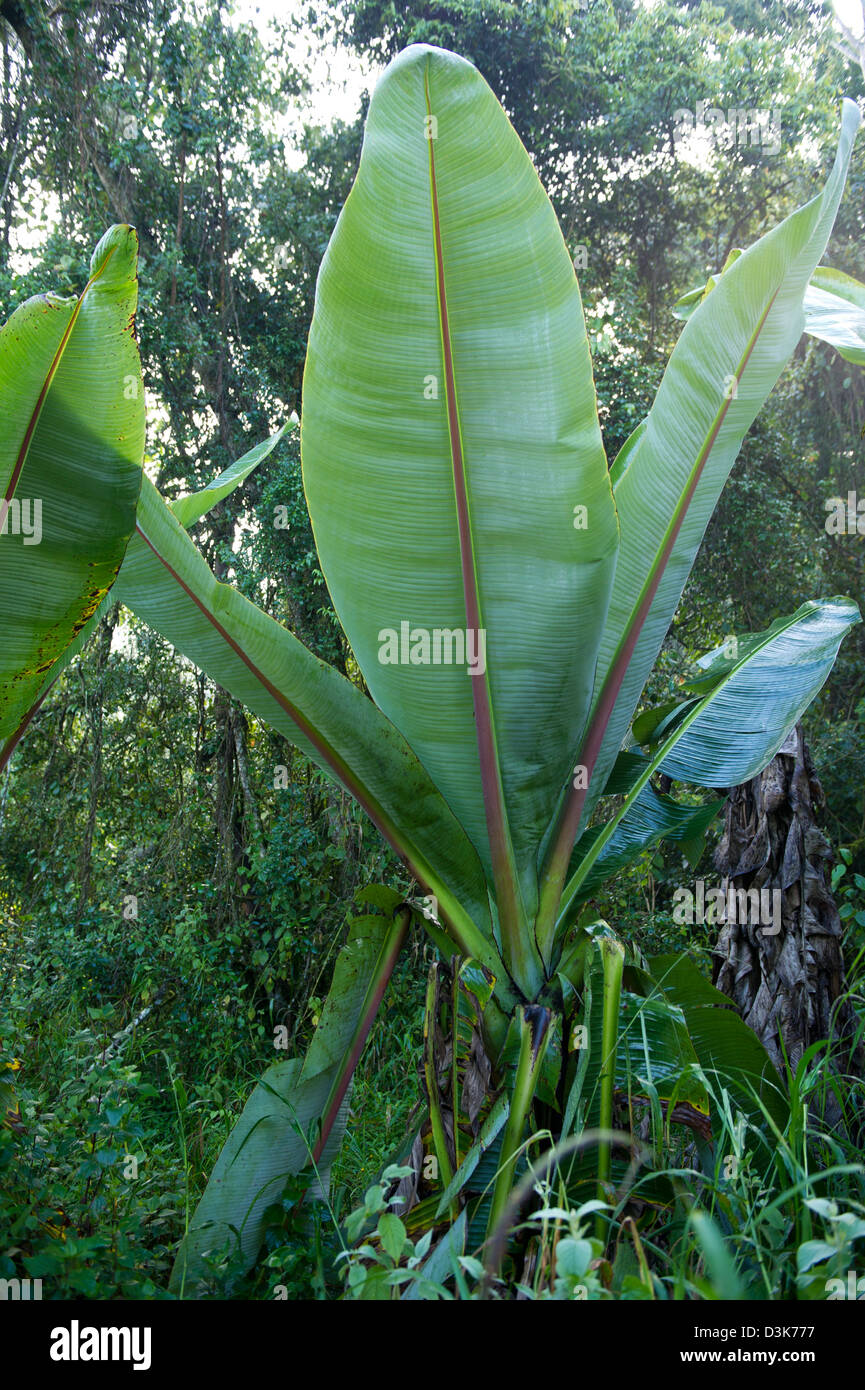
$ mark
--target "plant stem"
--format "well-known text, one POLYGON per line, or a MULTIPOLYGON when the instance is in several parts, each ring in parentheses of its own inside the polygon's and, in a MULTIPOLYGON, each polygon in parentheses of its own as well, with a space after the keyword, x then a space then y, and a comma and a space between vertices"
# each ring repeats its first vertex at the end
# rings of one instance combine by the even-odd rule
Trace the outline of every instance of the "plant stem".
POLYGON ((455 1168, 459 1168, 461 1160, 460 1151, 459 1112, 458 1060, 460 981, 458 964, 454 963, 452 982, 452 1000, 451 1004, 452 1024, 452 1055, 451 1088, 453 1115, 453 1143, 455 1168))
MULTIPOLYGON (((600 937, 597 942, 601 952, 604 980, 602 1026, 602 1068, 600 1078, 600 1100, 599 1129, 608 1132, 612 1129, 613 1096, 616 1064, 618 1023, 624 958, 624 950, 620 942, 613 937, 600 937)), ((606 1185, 609 1181, 611 1168, 611 1142, 605 1138, 599 1141, 597 1176, 597 1195, 599 1200, 606 1200, 606 1185)), ((596 1236, 604 1240, 605 1224, 602 1215, 598 1213, 595 1226, 596 1236)))
MULTIPOLYGON (((437 982, 438 968, 434 963, 430 969, 428 980, 424 1018, 424 1069, 433 1143, 443 1189, 446 1190, 453 1178, 453 1169, 449 1157, 439 1098, 438 1080, 436 1075, 435 1052, 436 1014, 438 998, 437 982)), ((455 1218, 456 1212, 452 1209, 451 1216, 455 1218)), ((456 1114, 454 1114, 454 1126, 456 1127, 456 1114)))
POLYGON ((492 1236, 505 1210, 512 1187, 517 1158, 528 1113, 533 1100, 550 1032, 551 1010, 539 1005, 527 1005, 520 1008, 520 1026, 521 1030, 520 1051, 509 1114, 504 1133, 497 1177, 494 1189, 487 1229, 487 1239, 492 1236))

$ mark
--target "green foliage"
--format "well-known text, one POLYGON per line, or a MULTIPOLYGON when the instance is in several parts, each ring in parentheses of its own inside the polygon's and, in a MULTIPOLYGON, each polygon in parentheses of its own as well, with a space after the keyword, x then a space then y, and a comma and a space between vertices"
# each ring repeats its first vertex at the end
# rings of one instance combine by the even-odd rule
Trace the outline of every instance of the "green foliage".
POLYGON ((346 1296, 351 1299, 380 1301, 397 1297, 399 1288, 414 1284, 416 1297, 434 1301, 450 1297, 443 1286, 423 1276, 422 1264, 430 1249, 433 1234, 431 1229, 415 1243, 408 1237, 405 1226, 396 1211, 389 1208, 401 1205, 403 1198, 397 1195, 387 1198, 384 1193, 394 1180, 411 1175, 412 1169, 406 1166, 390 1165, 382 1172, 382 1182, 367 1189, 362 1202, 348 1217, 345 1227, 347 1239, 355 1243, 364 1232, 363 1243, 343 1252, 337 1259, 345 1261, 343 1272, 346 1283, 346 1296))
MULTIPOLYGON (((275 1027, 301 1055, 318 1025, 342 938, 344 909, 360 883, 386 880, 400 899, 414 892, 409 875, 359 813, 309 763, 136 622, 109 617, 48 697, 0 790, 0 1180, 0 1277, 45 1275, 47 1297, 163 1297, 170 1261, 219 1151, 272 1052, 275 1027), (145 1158, 136 1181, 123 1168, 140 1149, 145 1158)), ((138 333, 153 410, 147 464, 167 498, 201 485, 270 433, 298 403, 316 271, 357 167, 361 122, 322 128, 285 30, 264 41, 209 2, 179 13, 158 3, 80 13, 72 27, 31 0, 12 7, 0 110, 0 309, 54 284, 71 294, 86 280, 88 249, 111 220, 138 224, 145 256, 138 333), (84 75, 93 103, 87 128, 72 103, 84 75), (55 224, 38 223, 41 193, 50 188, 60 213, 55 224)), ((588 248, 581 281, 604 436, 612 459, 650 407, 677 330, 670 309, 679 295, 814 191, 813 153, 829 139, 828 112, 842 90, 862 90, 830 45, 829 21, 804 4, 674 6, 476 3, 386 5, 357 0, 310 7, 302 22, 383 60, 411 41, 440 43, 474 59, 509 112, 549 190, 571 253, 588 248), (781 106, 783 153, 770 161, 750 149, 714 150, 704 170, 675 157, 671 114, 712 92, 719 105, 781 106)), ((713 1153, 650 1116, 650 1148, 668 1156, 607 1214, 607 1240, 589 1234, 589 1208, 543 1181, 521 1242, 537 1242, 533 1275, 521 1291, 537 1298, 822 1297, 831 1274, 854 1262, 864 1201, 858 1155, 843 1138, 750 1112, 712 1076, 713 1153)), ((765 628, 808 594, 861 591, 862 548, 823 531, 825 498, 858 485, 863 380, 812 343, 797 358, 741 453, 643 699, 648 708, 677 696, 694 656, 737 632, 765 628)), ((227 1248, 212 1255, 205 1293, 240 1298, 342 1297, 347 1263, 350 1294, 473 1299, 485 1294, 476 1231, 455 1253, 365 1201, 389 1159, 416 1127, 423 1010, 419 945, 403 958, 356 1075, 349 1140, 334 1170, 330 1212, 303 1199, 309 1176, 292 1177, 264 1215, 261 1261, 248 1273, 227 1248), (356 1201, 375 1227, 367 1245, 345 1251, 344 1215, 356 1201)), ((285 438, 264 470, 195 526, 195 538, 214 569, 363 689, 318 565, 302 491, 296 438, 285 438)), ((829 828, 846 845, 833 885, 841 898, 850 989, 859 991, 863 956, 863 630, 843 648, 833 682, 812 706, 810 739, 826 790, 829 828)), ((683 864, 678 846, 645 846, 591 901, 644 954, 699 953, 705 974, 712 929, 677 926, 668 905, 683 864)), ((862 173, 855 164, 832 244, 832 262, 861 277, 862 173)), ((796 1107, 836 1086, 818 1054, 787 1081, 796 1107)))
MULTIPOLYGON (((143 1055, 130 1039, 118 1044, 112 1035, 117 1015, 113 1005, 88 1004, 69 984, 88 961, 66 963, 58 940, 37 942, 7 918, 2 925, 3 985, 0 1006, 0 1101, 6 1116, 0 1128, 0 1277, 41 1278, 46 1299, 164 1297, 166 1275, 182 1221, 186 1176, 178 1157, 164 1060, 143 1055)), ((94 982, 81 978, 82 992, 94 982)))

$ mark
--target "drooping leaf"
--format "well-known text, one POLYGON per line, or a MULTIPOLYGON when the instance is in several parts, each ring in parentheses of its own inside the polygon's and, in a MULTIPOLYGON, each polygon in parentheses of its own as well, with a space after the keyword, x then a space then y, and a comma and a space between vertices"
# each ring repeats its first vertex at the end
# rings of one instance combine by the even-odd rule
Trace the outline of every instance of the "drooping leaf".
MULTIPOLYGON (((812 275, 804 296, 803 304, 805 316, 804 331, 834 347, 844 359, 860 366, 865 365, 865 285, 843 272, 827 266, 818 266, 812 275)), ((711 277, 707 285, 686 293, 674 306, 673 313, 676 318, 686 321, 718 281, 711 277)))
POLYGON ((778 1076, 766 1051, 752 1030, 747 1027, 725 996, 714 990, 687 956, 668 953, 649 959, 650 971, 666 997, 681 1008, 698 1059, 707 1076, 731 1092, 738 1107, 758 1124, 763 1121, 760 1103, 782 1127, 789 1112, 789 1105, 778 1076), (715 995, 728 1007, 717 1007, 715 995))
POLYGON ((805 297, 806 332, 836 348, 842 358, 856 365, 865 366, 865 285, 835 268, 821 266, 815 271, 805 297))
POLYGON ((748 780, 766 766, 827 679, 842 639, 861 618, 856 604, 849 599, 837 598, 803 604, 792 616, 776 620, 767 631, 743 641, 736 659, 726 656, 726 644, 704 659, 709 679, 716 682, 676 726, 667 740, 672 746, 658 766, 666 775, 710 787, 728 787, 748 780))
POLYGON ((0 331, 0 406, 4 423, 0 441, 0 743, 11 741, 56 672, 56 662, 89 621, 116 578, 134 524, 144 446, 144 397, 135 331, 137 238, 131 227, 115 226, 103 237, 92 256, 89 282, 80 297, 37 296, 20 307, 0 331))
POLYGON ((691 687, 700 694, 683 705, 681 717, 672 718, 668 709, 650 736, 659 739, 640 769, 634 753, 625 754, 631 784, 620 810, 600 827, 595 827, 578 843, 575 866, 562 894, 557 927, 560 936, 593 868, 635 808, 635 804, 655 771, 713 789, 739 784, 759 772, 769 762, 828 677, 842 639, 860 618, 858 608, 849 598, 807 602, 791 616, 775 621, 767 631, 739 640, 736 658, 727 657, 727 644, 704 657, 707 675, 691 687))
POLYGON ((194 493, 186 495, 170 503, 171 509, 182 526, 187 529, 239 486, 270 454, 292 424, 289 420, 268 439, 255 446, 232 464, 210 484, 194 493))
MULTIPOLYGON (((327 1102, 331 1078, 323 1073, 307 1084, 300 1083, 301 1059, 287 1059, 272 1064, 256 1087, 221 1152, 176 1257, 170 1283, 171 1290, 180 1296, 193 1294, 207 1270, 206 1257, 225 1252, 247 1270, 253 1262, 261 1242, 264 1211, 277 1201, 290 1176, 301 1173, 310 1163, 315 1137, 315 1126, 327 1102)), ((318 1166, 325 1183, 342 1137, 343 1124, 336 1124, 318 1166)))
POLYGON ((206 1270, 205 1255, 220 1251, 228 1240, 244 1269, 249 1269, 261 1244, 265 1211, 279 1198, 288 1178, 312 1166, 318 1174, 313 1191, 325 1196, 330 1166, 342 1142, 353 1073, 405 936, 407 913, 395 919, 379 915, 366 915, 352 920, 348 940, 339 955, 324 1009, 304 1060, 289 1059, 273 1063, 257 1086, 221 1152, 176 1258, 170 1285, 175 1292, 194 1290, 206 1270))
POLYGON ((116 589, 116 596, 216 681, 304 751, 354 795, 429 892, 437 896, 441 916, 461 942, 499 976, 504 974, 492 940, 486 887, 477 855, 403 738, 355 685, 317 658, 288 631, 229 586, 218 582, 190 538, 145 476, 142 487, 136 535, 130 545, 116 589))

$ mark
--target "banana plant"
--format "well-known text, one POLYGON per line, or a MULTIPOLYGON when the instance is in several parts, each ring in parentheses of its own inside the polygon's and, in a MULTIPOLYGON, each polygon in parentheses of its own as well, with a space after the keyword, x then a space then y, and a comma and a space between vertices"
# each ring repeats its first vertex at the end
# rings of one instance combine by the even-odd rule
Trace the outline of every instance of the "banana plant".
MULTIPOLYGON (((633 1079, 632 1048, 615 1044, 617 1011, 638 1021, 645 1064, 674 1056, 643 1089, 672 1114, 683 1095, 698 1126, 706 1107, 696 1071, 727 1066, 758 1086, 772 1084, 740 1021, 667 962, 659 979, 633 950, 624 960, 586 906, 605 878, 666 836, 695 858, 715 805, 691 805, 655 789, 656 772, 693 788, 729 787, 765 767, 823 684, 859 610, 845 597, 808 601, 766 630, 710 654, 678 704, 640 712, 640 700, 712 513, 745 435, 807 326, 805 305, 841 200, 859 115, 854 102, 843 102, 838 153, 823 190, 737 258, 690 311, 649 414, 611 462, 604 451, 580 290, 555 214, 529 157, 491 90, 470 62, 439 48, 414 44, 389 64, 371 100, 359 170, 321 266, 304 378, 301 447, 305 491, 322 570, 369 694, 310 653, 291 633, 213 575, 186 530, 244 472, 169 506, 144 475, 135 520, 112 594, 353 794, 413 877, 425 911, 380 888, 347 942, 307 1058, 276 1063, 255 1090, 216 1168, 181 1249, 172 1284, 193 1289, 211 1253, 227 1238, 251 1264, 278 1179, 309 1166, 321 1191, 345 1120, 352 1073, 413 914, 452 966, 454 1040, 472 1009, 473 1057, 486 1056, 489 1096, 460 1136, 469 1054, 453 1062, 449 1134, 433 1054, 428 1060, 430 1131, 442 1162, 433 1220, 445 1219, 473 1192, 473 1229, 492 1234, 502 1222, 534 1113, 557 1114, 560 1134, 593 1121, 609 1132, 616 1087, 633 1079), (568 1043, 582 1019, 594 1040, 587 1052, 568 1043), (683 1003, 695 996, 698 1033, 692 1043, 683 1003)), ((604 1151, 594 1177, 608 1190, 612 1155, 604 1151)))

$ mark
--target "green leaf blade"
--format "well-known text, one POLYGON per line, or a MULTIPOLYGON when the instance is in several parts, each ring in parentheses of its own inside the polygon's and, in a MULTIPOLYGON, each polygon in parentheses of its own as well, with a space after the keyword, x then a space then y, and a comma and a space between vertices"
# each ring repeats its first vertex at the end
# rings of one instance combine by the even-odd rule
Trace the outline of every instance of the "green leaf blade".
POLYGON ((579 290, 554 214, 527 156, 490 90, 470 65, 439 50, 415 46, 391 64, 372 101, 360 170, 322 267, 305 377, 302 446, 305 485, 318 549, 336 608, 376 701, 407 737, 472 839, 493 879, 472 693, 465 665, 380 662, 381 632, 465 630, 467 617, 438 297, 426 119, 437 121, 433 142, 444 284, 470 525, 499 768, 525 915, 530 918, 536 898, 536 845, 585 720, 599 631, 609 594, 618 537, 600 433, 579 290), (587 528, 574 526, 577 505, 587 508, 587 528))
POLYGON ((105 234, 92 256, 90 281, 80 297, 71 301, 45 295, 21 305, 0 332, 0 394, 5 422, 0 451, 0 626, 4 634, 0 660, 0 740, 14 740, 63 653, 87 624, 115 580, 134 526, 144 444, 144 394, 134 328, 137 239, 131 228, 118 225, 105 234))
POLYGON ((606 683, 615 704, 608 718, 586 811, 600 794, 680 597, 702 537, 743 438, 801 336, 805 320, 803 301, 812 275, 825 249, 844 187, 853 141, 860 119, 856 104, 845 100, 836 162, 823 191, 736 259, 690 317, 675 347, 644 430, 630 449, 625 467, 617 474, 615 496, 621 527, 621 543, 612 600, 596 678, 595 712, 601 704, 606 683), (627 668, 612 676, 622 648, 622 634, 637 630, 627 668), (686 499, 672 547, 667 551, 671 521, 686 499), (640 614, 642 600, 651 584, 656 587, 647 612, 640 614))
POLYGON ((130 544, 116 588, 116 597, 258 715, 282 733, 351 791, 428 891, 437 895, 441 915, 468 953, 478 955, 499 978, 504 973, 494 947, 485 882, 477 855, 403 738, 356 686, 317 658, 287 630, 227 585, 218 583, 196 547, 146 476, 142 484, 137 533, 130 544))

